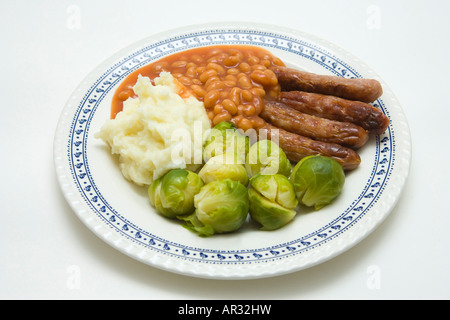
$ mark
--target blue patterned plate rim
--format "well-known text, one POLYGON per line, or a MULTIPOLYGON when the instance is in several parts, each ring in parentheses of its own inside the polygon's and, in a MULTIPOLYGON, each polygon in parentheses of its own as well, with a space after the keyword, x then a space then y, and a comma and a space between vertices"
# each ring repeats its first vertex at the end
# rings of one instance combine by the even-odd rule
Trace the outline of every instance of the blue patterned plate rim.
POLYGON ((360 241, 378 226, 392 210, 400 194, 409 172, 411 146, 408 124, 398 101, 387 85, 368 67, 353 56, 333 44, 308 34, 280 27, 242 22, 244 23, 221 23, 192 26, 161 33, 143 40, 121 51, 106 61, 85 78, 69 100, 61 115, 55 135, 54 148, 55 165, 60 185, 67 200, 76 214, 92 231, 113 247, 142 262, 172 272, 206 278, 243 279, 267 277, 297 271, 325 261, 345 251, 360 241), (128 74, 145 65, 170 54, 196 47, 219 44, 240 44, 260 46, 287 56, 292 60, 310 64, 322 71, 348 78, 373 77, 383 83, 384 95, 374 103, 391 119, 391 125, 383 135, 374 138, 374 152, 370 158, 374 165, 367 173, 365 186, 354 199, 350 199, 344 210, 322 225, 309 233, 296 235, 288 240, 261 246, 256 244, 222 249, 203 246, 200 238, 197 244, 187 244, 143 227, 133 221, 133 217, 126 212, 118 212, 105 196, 91 171, 89 144, 92 139, 92 123, 101 108, 109 108, 106 98, 128 74))

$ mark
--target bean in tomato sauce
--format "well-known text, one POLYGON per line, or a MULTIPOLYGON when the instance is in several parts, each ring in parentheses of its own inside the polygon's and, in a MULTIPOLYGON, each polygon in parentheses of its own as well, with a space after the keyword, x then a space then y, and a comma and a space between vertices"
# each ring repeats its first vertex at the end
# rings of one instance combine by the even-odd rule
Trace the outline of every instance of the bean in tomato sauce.
POLYGON ((281 89, 276 76, 270 68, 274 66, 284 66, 283 62, 268 51, 262 48, 242 45, 236 46, 223 45, 197 48, 173 54, 135 71, 124 80, 114 95, 111 113, 112 119, 122 108, 123 101, 134 96, 132 88, 136 82, 139 74, 154 79, 163 71, 171 73, 176 80, 184 86, 184 90, 180 95, 191 95, 202 101, 212 125, 225 121, 231 122, 243 130, 258 129, 264 125, 264 120, 258 116, 264 107, 264 97, 276 98, 279 94, 281 89))

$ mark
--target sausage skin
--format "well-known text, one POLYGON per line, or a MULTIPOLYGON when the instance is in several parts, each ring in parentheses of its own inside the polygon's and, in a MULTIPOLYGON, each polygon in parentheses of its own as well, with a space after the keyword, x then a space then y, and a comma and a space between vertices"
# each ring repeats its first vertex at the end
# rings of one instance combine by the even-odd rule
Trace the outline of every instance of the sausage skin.
POLYGON ((272 67, 272 70, 276 75, 282 91, 303 91, 328 95, 336 96, 341 98, 369 103, 374 101, 380 97, 383 92, 381 84, 377 80, 371 79, 363 79, 359 78, 351 79, 328 75, 321 75, 297 70, 285 67, 272 67))
POLYGON ((327 95, 312 93, 297 91, 291 91, 289 92, 281 92, 279 97, 281 102, 298 111, 308 114, 333 120, 353 123, 362 127, 373 134, 381 134, 386 131, 390 123, 389 118, 379 109, 369 104, 362 102, 349 100, 327 95))
POLYGON ((303 113, 291 108, 280 102, 272 100, 265 100, 265 106, 260 115, 265 120, 276 127, 284 129, 284 130, 317 140, 338 144, 352 148, 359 148, 367 142, 368 138, 368 132, 361 127, 349 122, 341 122, 303 113))
POLYGON ((306 156, 321 154, 321 155, 331 157, 341 164, 344 170, 352 170, 358 167, 361 161, 359 154, 354 150, 337 144, 314 140, 276 127, 268 123, 266 123, 263 127, 258 130, 258 139, 277 139, 279 145, 286 154, 289 160, 296 163, 306 156))

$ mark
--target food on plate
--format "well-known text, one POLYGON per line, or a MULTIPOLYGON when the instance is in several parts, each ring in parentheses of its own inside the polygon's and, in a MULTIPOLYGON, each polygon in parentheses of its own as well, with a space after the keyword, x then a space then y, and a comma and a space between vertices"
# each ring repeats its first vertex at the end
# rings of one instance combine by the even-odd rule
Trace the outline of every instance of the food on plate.
POLYGON ((252 177, 258 174, 276 174, 278 173, 287 176, 290 174, 292 167, 291 163, 288 159, 284 151, 274 142, 271 140, 268 139, 264 140, 259 140, 250 147, 245 164, 246 169, 249 176, 252 177))
POLYGON ((249 178, 247 172, 244 165, 242 161, 238 155, 234 153, 222 153, 224 154, 217 155, 209 159, 203 166, 200 170, 198 174, 199 176, 204 182, 206 184, 216 180, 220 180, 229 179, 240 182, 245 186, 248 186, 249 178))
POLYGON ((277 66, 272 68, 277 77, 282 90, 283 91, 301 91, 317 93, 339 97, 351 100, 366 102, 372 102, 379 98, 383 92, 381 84, 376 79, 366 79, 356 78, 352 79, 328 75, 321 75, 307 72, 285 67, 279 67, 277 66))
POLYGON ((291 174, 290 179, 294 186, 295 193, 300 203, 308 207, 313 207, 318 210, 331 203, 342 191, 345 181, 345 174, 338 162, 330 158, 317 155, 306 157, 298 162, 295 166, 291 174))
POLYGON ((238 159, 242 164, 245 159, 249 149, 250 141, 249 137, 239 132, 233 124, 229 122, 220 122, 210 130, 205 140, 203 150, 203 160, 206 162, 212 157, 225 153, 231 153, 235 154, 239 157, 238 159))
POLYGON ((348 122, 342 122, 328 119, 300 112, 290 107, 282 102, 269 100, 265 102, 265 107, 261 113, 261 117, 270 123, 286 130, 309 138, 326 142, 334 143, 353 148, 360 148, 368 141, 368 132, 363 128, 355 124, 348 122))
POLYGON ((204 184, 202 179, 194 172, 184 169, 173 169, 160 178, 154 180, 148 189, 148 194, 150 202, 159 214, 169 218, 175 218, 178 216, 190 214, 194 211, 194 197, 200 190, 204 184))
POLYGON ((361 161, 359 154, 354 150, 334 143, 330 143, 311 139, 276 127, 266 122, 266 125, 257 132, 265 138, 274 139, 278 140, 278 144, 286 154, 289 160, 296 163, 305 157, 313 155, 321 155, 333 158, 342 166, 344 170, 352 170, 357 168, 361 161))
POLYGON ((111 146, 112 153, 119 155, 120 166, 124 176, 139 185, 147 185, 150 202, 159 214, 169 218, 176 218, 184 222, 184 227, 204 237, 236 231, 241 228, 249 214, 265 230, 279 229, 294 219, 299 204, 318 210, 333 202, 342 191, 345 181, 345 171, 356 169, 362 162, 357 150, 365 145, 371 134, 382 134, 390 126, 389 118, 378 108, 370 104, 382 95, 382 87, 378 81, 371 79, 352 79, 310 73, 286 67, 285 63, 267 50, 258 47, 238 45, 221 45, 192 49, 172 54, 132 72, 120 85, 113 97, 110 118, 97 135, 111 146))
POLYGON ((184 227, 204 237, 212 236, 213 234, 234 232, 242 227, 248 215, 249 208, 249 204, 247 188, 239 182, 228 179, 216 180, 204 185, 194 199, 195 211, 191 215, 178 217, 185 222, 184 227))
POLYGON ((251 178, 248 192, 249 194, 249 202, 250 206, 249 210, 251 218, 262 226, 261 230, 275 230, 284 226, 292 220, 296 215, 296 209, 298 201, 292 184, 286 176, 281 174, 265 175, 259 174, 251 178))
POLYGON ((280 101, 292 108, 300 112, 346 123, 353 123, 362 127, 373 134, 381 134, 386 131, 390 123, 389 118, 378 108, 370 104, 358 101, 349 100, 333 96, 299 91, 280 92, 280 101))
POLYGON ((124 101, 123 110, 116 115, 114 119, 108 119, 101 129, 95 136, 105 141, 110 147, 112 153, 118 155, 120 168, 125 178, 141 186, 150 185, 154 179, 158 178, 170 170, 176 168, 196 170, 201 163, 202 153, 202 138, 195 132, 210 129, 210 123, 202 102, 191 96, 184 99, 178 94, 181 89, 170 73, 161 73, 159 77, 154 79, 154 86, 148 77, 139 76, 136 83, 133 87, 136 97, 131 97, 124 101), (200 129, 196 131, 196 125, 200 129), (196 161, 197 157, 201 161, 196 161))

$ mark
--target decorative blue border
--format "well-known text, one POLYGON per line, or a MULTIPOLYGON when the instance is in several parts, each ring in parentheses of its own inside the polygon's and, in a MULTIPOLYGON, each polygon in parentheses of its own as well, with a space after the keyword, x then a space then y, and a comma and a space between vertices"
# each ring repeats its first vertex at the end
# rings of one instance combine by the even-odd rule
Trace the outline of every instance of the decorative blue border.
MULTIPOLYGON (((377 201, 381 195, 391 174, 395 158, 395 142, 393 130, 390 126, 386 133, 376 138, 375 162, 370 176, 361 194, 346 210, 333 221, 312 233, 295 240, 270 247, 240 250, 216 250, 190 247, 160 238, 136 226, 118 213, 115 209, 110 206, 97 187, 90 172, 87 153, 88 135, 91 122, 100 103, 107 94, 111 90, 130 73, 139 68, 166 55, 196 47, 223 44, 236 44, 253 45, 283 50, 310 60, 339 76, 350 78, 360 78, 360 74, 344 62, 322 48, 308 42, 273 33, 235 29, 237 30, 213 30, 187 34, 151 44, 131 54, 108 69, 88 90, 77 108, 71 125, 67 148, 67 155, 73 180, 83 198, 95 214, 113 229, 129 239, 147 248, 186 260, 216 264, 259 263, 282 259, 286 257, 303 253, 334 239, 347 230, 364 216, 377 201)), ((378 99, 375 104, 388 116, 389 115, 382 100, 378 99)))

